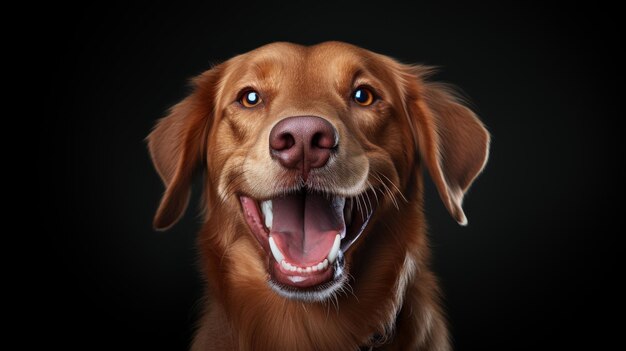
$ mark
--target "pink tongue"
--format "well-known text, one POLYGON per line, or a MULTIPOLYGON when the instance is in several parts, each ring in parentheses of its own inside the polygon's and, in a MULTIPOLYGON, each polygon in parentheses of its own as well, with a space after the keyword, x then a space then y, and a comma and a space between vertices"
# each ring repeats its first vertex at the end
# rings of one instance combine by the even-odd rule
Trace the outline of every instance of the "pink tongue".
POLYGON ((329 253, 337 234, 344 235, 345 229, 343 214, 343 205, 318 194, 303 193, 272 199, 273 217, 271 235, 288 262, 297 266, 306 267, 323 261, 329 253))

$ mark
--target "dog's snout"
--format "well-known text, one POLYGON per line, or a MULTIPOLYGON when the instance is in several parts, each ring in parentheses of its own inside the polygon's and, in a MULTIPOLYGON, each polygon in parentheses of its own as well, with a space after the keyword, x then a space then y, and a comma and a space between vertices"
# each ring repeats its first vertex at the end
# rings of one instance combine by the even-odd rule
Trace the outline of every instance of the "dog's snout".
POLYGON ((321 117, 311 116, 297 116, 286 118, 277 123, 270 132, 269 141, 270 152, 273 158, 277 159, 284 168, 295 169, 300 169, 305 182, 311 169, 323 167, 328 161, 332 152, 338 147, 338 133, 331 123, 321 117))

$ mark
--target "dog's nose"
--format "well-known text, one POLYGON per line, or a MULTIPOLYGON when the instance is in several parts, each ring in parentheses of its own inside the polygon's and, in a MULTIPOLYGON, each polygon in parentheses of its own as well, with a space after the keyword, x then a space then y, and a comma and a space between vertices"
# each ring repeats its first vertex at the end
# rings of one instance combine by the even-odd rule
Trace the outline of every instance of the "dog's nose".
POLYGON ((289 117, 282 120, 274 126, 270 133, 269 140, 270 152, 273 158, 277 159, 284 167, 291 169, 301 169, 305 182, 311 169, 323 167, 328 161, 332 151, 337 149, 338 143, 338 135, 335 129, 327 120, 320 117, 312 116, 298 116, 294 117, 289 117))

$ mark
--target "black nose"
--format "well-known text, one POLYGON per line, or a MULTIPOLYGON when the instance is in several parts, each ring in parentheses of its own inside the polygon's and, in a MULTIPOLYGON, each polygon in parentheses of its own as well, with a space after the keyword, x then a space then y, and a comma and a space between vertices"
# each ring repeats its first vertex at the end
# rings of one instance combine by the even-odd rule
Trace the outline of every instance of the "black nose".
POLYGON ((278 160, 283 167, 291 169, 301 169, 302 176, 305 182, 311 169, 323 167, 328 161, 332 151, 336 149, 338 145, 338 135, 335 129, 327 120, 320 117, 312 116, 298 116, 285 118, 275 125, 270 133, 269 142, 271 156, 278 160))

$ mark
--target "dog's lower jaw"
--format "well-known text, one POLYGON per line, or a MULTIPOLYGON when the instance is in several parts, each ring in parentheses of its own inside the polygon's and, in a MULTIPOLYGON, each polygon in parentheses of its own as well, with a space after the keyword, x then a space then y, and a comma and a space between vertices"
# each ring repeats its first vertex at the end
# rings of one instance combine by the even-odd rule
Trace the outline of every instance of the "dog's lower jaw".
POLYGON ((348 279, 345 270, 345 261, 342 254, 340 252, 331 269, 333 270, 333 279, 323 284, 307 290, 295 289, 280 283, 274 280, 270 277, 268 283, 274 292, 283 297, 288 299, 297 300, 309 303, 314 302, 322 302, 334 298, 336 294, 342 291, 348 283, 348 279))

